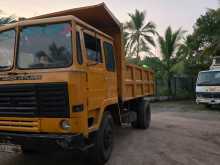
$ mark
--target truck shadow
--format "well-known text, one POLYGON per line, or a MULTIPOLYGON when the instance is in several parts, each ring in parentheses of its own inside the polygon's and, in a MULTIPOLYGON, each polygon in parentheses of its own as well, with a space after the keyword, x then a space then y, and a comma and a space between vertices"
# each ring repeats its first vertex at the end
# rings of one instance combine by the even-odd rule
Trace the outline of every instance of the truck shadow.
POLYGON ((78 165, 87 165, 88 163, 82 153, 76 152, 75 153, 71 152, 57 152, 55 153, 40 153, 29 155, 23 155, 22 153, 17 155, 12 159, 11 158, 10 162, 5 163, 20 165, 52 165, 50 164, 57 165, 61 165, 59 164, 66 165, 73 165, 71 164, 78 165))
POLYGON ((219 111, 220 113, 220 105, 213 105, 210 107, 205 109, 212 111, 219 111))
MULTIPOLYGON (((41 153, 36 153, 25 155, 21 153, 6 153, 0 154, 0 156, 2 156, 4 161, 0 163, 0 164, 9 165, 13 164, 20 165, 69 165, 88 165, 90 164, 83 153, 79 152, 75 152, 67 151, 66 152, 60 151, 61 152, 41 153)), ((131 128, 131 126, 124 126, 123 128, 119 127, 115 127, 115 149, 117 148, 116 146, 127 137, 134 134, 135 133, 134 129, 131 128)), ((114 159, 114 153, 111 158, 114 159)))

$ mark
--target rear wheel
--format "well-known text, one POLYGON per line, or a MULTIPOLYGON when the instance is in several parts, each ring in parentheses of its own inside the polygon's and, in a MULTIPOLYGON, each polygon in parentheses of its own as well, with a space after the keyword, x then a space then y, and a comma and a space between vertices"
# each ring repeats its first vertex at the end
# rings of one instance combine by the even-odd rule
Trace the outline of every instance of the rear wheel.
MULTIPOLYGON (((132 121, 132 126, 135 128, 144 129, 148 129, 150 127, 151 117, 151 112, 149 103, 143 100, 139 101, 136 105, 137 108, 135 110, 137 114, 137 120, 133 122, 132 121)), ((134 106, 133 108, 135 108, 134 106)))
POLYGON ((111 115, 109 112, 105 112, 103 116, 103 119, 99 130, 95 133, 91 137, 94 144, 94 147, 90 149, 88 153, 88 157, 92 164, 97 165, 104 165, 109 159, 111 155, 113 148, 113 120, 111 115))

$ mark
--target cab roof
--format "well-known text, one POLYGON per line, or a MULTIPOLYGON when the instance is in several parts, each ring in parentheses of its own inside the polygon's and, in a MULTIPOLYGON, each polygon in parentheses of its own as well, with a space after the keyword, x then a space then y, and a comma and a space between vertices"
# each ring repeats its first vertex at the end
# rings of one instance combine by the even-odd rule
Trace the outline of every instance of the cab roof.
POLYGON ((102 32, 112 37, 114 42, 115 53, 117 65, 117 73, 119 92, 119 97, 123 99, 123 93, 125 63, 125 55, 123 41, 122 25, 119 21, 106 6, 105 3, 95 5, 77 8, 46 14, 31 18, 29 19, 41 19, 53 17, 65 16, 70 15, 74 16, 80 20, 81 20, 102 32))

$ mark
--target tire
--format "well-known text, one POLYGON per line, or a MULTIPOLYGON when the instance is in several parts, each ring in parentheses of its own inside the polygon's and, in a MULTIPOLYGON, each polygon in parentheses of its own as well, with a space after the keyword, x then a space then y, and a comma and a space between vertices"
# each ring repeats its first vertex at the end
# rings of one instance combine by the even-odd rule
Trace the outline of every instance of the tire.
POLYGON ((137 103, 137 107, 135 111, 136 111, 137 115, 137 119, 136 121, 131 123, 133 128, 146 129, 148 129, 150 127, 151 117, 151 112, 149 103, 143 100, 137 103))
POLYGON ((93 143, 94 143, 94 147, 89 150, 88 153, 88 160, 94 165, 103 165, 110 159, 113 148, 113 140, 114 142, 113 133, 113 120, 111 114, 108 112, 104 112, 102 122, 100 128, 97 132, 93 134, 91 138, 93 143))

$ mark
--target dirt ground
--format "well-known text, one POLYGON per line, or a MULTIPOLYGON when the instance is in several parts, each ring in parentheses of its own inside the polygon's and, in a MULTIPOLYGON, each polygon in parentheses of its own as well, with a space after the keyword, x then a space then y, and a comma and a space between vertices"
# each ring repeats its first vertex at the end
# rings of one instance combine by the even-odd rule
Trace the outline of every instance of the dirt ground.
MULTIPOLYGON (((115 135, 115 144, 113 153, 111 159, 107 165, 220 165, 220 110, 206 110, 203 106, 197 105, 190 101, 182 101, 180 102, 164 102, 152 104, 152 124, 150 129, 146 131, 133 129, 127 126, 124 128, 117 128, 115 135)), ((56 165, 60 164, 65 165, 86 165, 81 156, 68 153, 60 153, 42 154, 29 156, 25 156, 21 154, 9 153, 0 153, 0 165, 56 165)))

